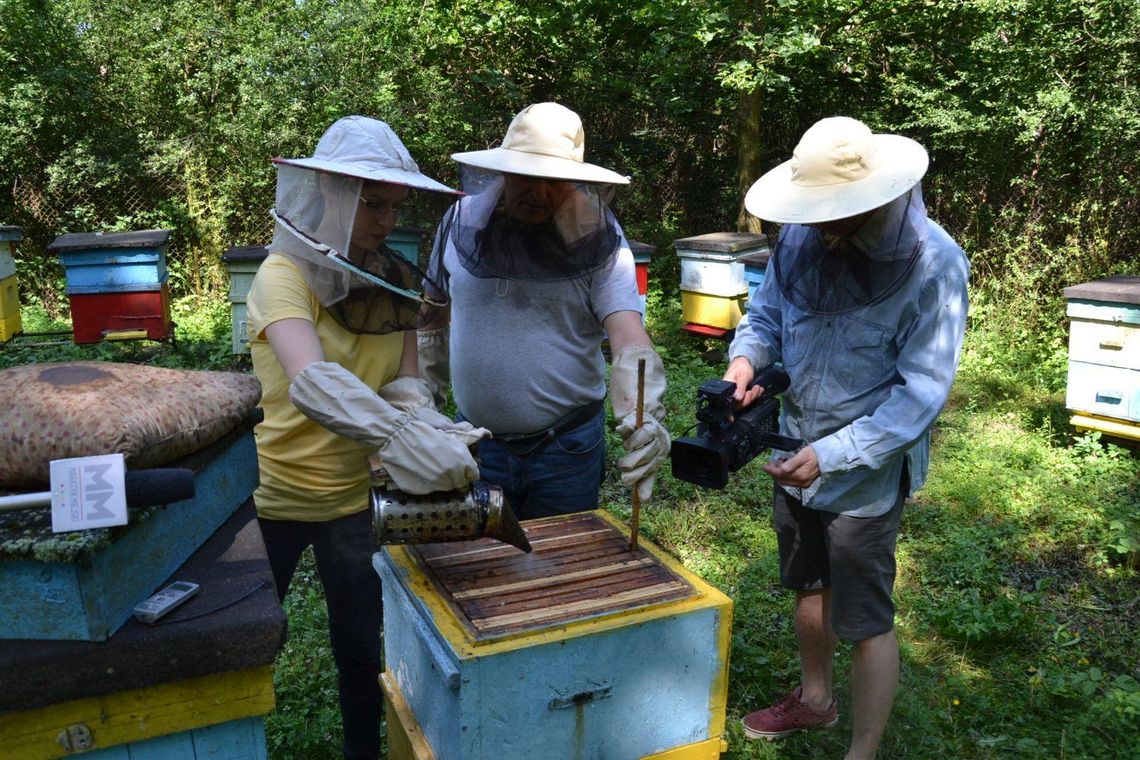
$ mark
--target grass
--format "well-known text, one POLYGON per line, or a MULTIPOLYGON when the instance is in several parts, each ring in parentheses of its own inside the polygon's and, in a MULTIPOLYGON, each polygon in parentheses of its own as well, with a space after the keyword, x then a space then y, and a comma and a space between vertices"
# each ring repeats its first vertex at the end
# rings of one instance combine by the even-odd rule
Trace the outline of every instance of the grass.
MULTIPOLYGON (((1027 342, 1023 326, 1012 332, 983 311, 971 325, 952 396, 936 427, 932 467, 926 487, 905 507, 898 551, 897 626, 902 657, 900 689, 880 758, 1128 758, 1140 756, 1140 663, 1137 644, 1140 597, 1135 563, 1140 533, 1140 459, 1134 451, 1090 435, 1074 436, 1063 407, 1065 331, 1059 329, 1027 342)), ((836 664, 836 686, 842 709, 839 729, 770 743, 745 741, 738 719, 798 684, 799 668, 792 633, 792 596, 779 588, 770 518, 771 483, 754 462, 738 473, 724 492, 699 489, 663 473, 641 519, 644 534, 731 597, 735 602, 728 710, 728 758, 841 758, 850 732, 848 647, 841 645, 836 664)), ((266 722, 271 758, 339 758, 340 735, 334 670, 328 648, 324 604, 312 562, 305 558, 287 602, 291 633, 274 669, 278 706, 266 722)), ((0 365, 64 359, 98 358, 216 369, 248 369, 248 361, 230 356, 228 314, 224 302, 178 301, 178 348, 149 343, 26 348, 24 338, 0 348, 0 365)), ((669 370, 668 425, 676 437, 692 424, 694 393, 699 382, 721 375, 725 346, 683 335, 676 294, 650 293, 650 326, 669 370)), ((603 506, 625 520, 629 517, 629 496, 611 467, 602 495, 603 506)), ((25 308, 25 324, 42 331, 51 326, 25 308)), ((615 435, 609 442, 611 456, 621 451, 615 435)))

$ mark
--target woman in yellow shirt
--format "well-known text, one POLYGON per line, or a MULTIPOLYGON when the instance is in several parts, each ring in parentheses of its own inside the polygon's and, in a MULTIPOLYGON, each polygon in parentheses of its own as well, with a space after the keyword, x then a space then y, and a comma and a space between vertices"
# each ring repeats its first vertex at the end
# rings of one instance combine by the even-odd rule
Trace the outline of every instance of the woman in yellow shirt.
POLYGON ((418 377, 415 330, 445 305, 423 296, 424 273, 384 244, 411 189, 457 194, 421 172, 396 134, 383 122, 354 115, 335 122, 322 137, 312 158, 276 159, 278 174, 274 240, 248 294, 250 343, 254 370, 262 384, 264 420, 255 430, 261 483, 253 496, 279 596, 283 600, 302 552, 311 545, 328 606, 331 645, 337 667, 346 758, 375 758, 379 756, 382 697, 379 687, 382 605, 379 579, 370 565, 373 549, 368 501, 370 455, 378 451, 393 482, 403 491, 418 493, 465 488, 479 473, 468 447, 487 432, 436 413, 427 384, 418 377))

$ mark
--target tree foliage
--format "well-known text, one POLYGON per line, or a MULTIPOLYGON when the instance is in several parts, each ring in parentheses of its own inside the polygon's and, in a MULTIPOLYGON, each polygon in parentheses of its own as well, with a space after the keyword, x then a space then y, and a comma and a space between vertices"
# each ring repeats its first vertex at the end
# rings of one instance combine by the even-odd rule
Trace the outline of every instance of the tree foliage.
MULTIPOLYGON (((0 0, 0 35, 6 60, 0 76, 0 221, 26 226, 32 252, 61 231, 172 226, 175 288, 199 293, 220 285, 219 254, 228 245, 264 242, 272 196, 272 156, 307 154, 329 122, 351 112, 389 120, 425 170, 449 183, 459 181, 451 152, 497 145, 511 116, 530 101, 557 100, 580 112, 586 125, 588 159, 632 175, 634 183, 619 194, 618 213, 633 236, 664 247, 677 236, 752 225, 740 206, 743 191, 763 170, 788 157, 801 131, 823 115, 846 114, 920 140, 933 156, 926 194, 934 216, 967 245, 982 282, 1045 293, 1065 282, 1136 268, 1140 115, 1136 82, 1140 7, 1130 0, 670 0, 585 0, 540 4, 509 0, 172 0, 159 4, 129 0, 0 0)), ((23 258, 24 280, 41 298, 57 284, 48 263, 23 258)), ((410 222, 430 228, 441 209, 424 201, 410 222)))

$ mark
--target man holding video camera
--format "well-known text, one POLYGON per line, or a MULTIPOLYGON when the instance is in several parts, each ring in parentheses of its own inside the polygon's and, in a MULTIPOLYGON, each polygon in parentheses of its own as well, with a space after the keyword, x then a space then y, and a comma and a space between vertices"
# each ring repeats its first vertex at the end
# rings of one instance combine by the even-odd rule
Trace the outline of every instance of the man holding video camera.
POLYGON ((780 432, 806 444, 796 452, 775 452, 764 468, 776 481, 772 522, 777 532, 782 585, 796 592, 795 628, 802 669, 802 684, 776 704, 744 717, 745 734, 752 739, 774 739, 805 729, 831 727, 838 722, 838 705, 832 690, 833 656, 838 638, 852 642, 853 737, 846 758, 874 758, 893 703, 899 672, 898 648, 893 627, 896 538, 904 499, 923 485, 928 465, 931 426, 947 399, 959 358, 967 311, 968 262, 961 248, 926 213, 920 182, 929 162, 924 148, 906 137, 873 133, 857 119, 836 117, 820 120, 803 135, 791 159, 761 177, 745 196, 746 209, 761 219, 782 224, 767 271, 732 344, 725 379, 736 384, 735 400, 745 406, 760 394, 760 386, 748 387, 758 372, 780 361, 791 381, 783 397, 780 432))

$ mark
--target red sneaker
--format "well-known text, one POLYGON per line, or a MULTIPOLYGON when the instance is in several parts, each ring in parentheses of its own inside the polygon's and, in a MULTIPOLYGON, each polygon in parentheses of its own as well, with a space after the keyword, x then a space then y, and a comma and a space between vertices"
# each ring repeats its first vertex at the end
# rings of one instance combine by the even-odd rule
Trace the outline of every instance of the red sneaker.
POLYGON ((746 737, 753 740, 760 739, 774 740, 803 730, 834 727, 838 722, 837 701, 833 698, 831 703, 825 711, 817 711, 800 701, 801 688, 797 687, 794 691, 772 706, 749 714, 742 721, 746 737))

